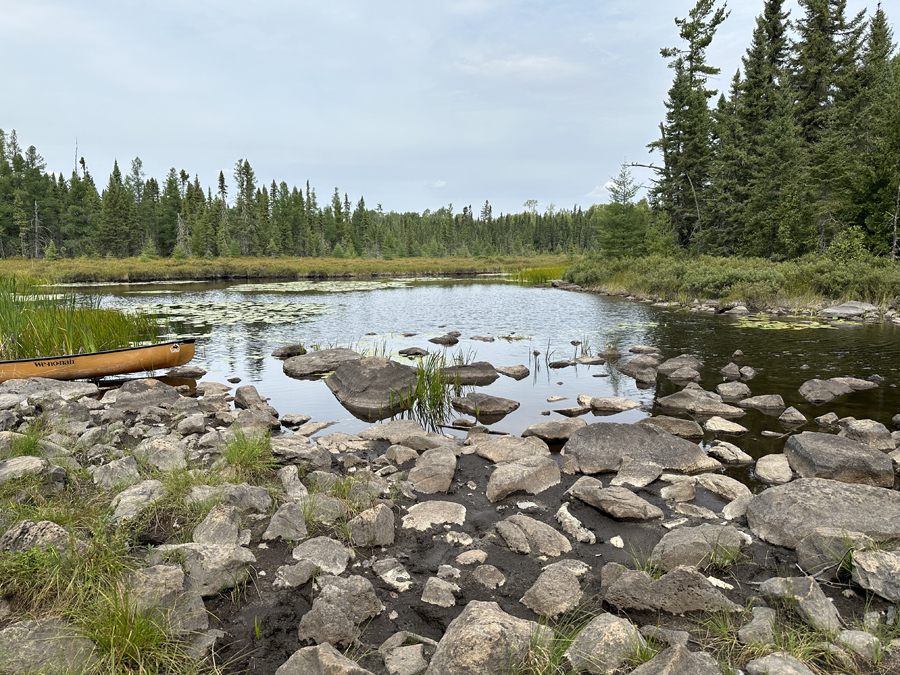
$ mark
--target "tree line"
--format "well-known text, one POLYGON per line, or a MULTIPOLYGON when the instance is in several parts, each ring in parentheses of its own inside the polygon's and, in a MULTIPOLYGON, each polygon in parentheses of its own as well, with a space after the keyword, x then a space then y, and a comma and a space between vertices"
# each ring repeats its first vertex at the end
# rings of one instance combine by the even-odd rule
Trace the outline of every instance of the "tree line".
POLYGON ((728 16, 727 9, 715 0, 699 0, 686 18, 676 19, 682 44, 660 50, 674 74, 658 139, 648 146, 663 157, 660 165, 643 165, 653 170, 649 200, 657 218, 665 220, 674 247, 702 254, 755 256, 779 260, 815 253, 857 257, 872 255, 896 259, 898 214, 900 210, 900 63, 888 18, 879 3, 873 14, 847 15, 846 0, 799 0, 799 15, 793 19, 784 9, 784 0, 765 0, 740 68, 733 76, 728 91, 717 97, 708 80, 720 70, 708 63, 706 53, 718 27, 728 16))
POLYGON ((596 246, 598 226, 604 207, 557 209, 552 205, 539 212, 536 200, 528 200, 522 213, 494 215, 488 201, 478 211, 467 205, 457 214, 451 205, 421 213, 384 211, 380 204, 371 210, 362 196, 354 203, 338 189, 322 204, 308 181, 301 188, 282 182, 260 183, 248 159, 237 160, 229 183, 220 171, 215 193, 186 171, 172 168, 162 181, 145 175, 141 158, 134 158, 127 174, 115 163, 104 188, 99 189, 83 157, 68 179, 46 171, 46 163, 33 145, 22 151, 15 132, 0 132, 0 257, 52 258, 84 256, 119 257, 315 256, 370 257, 517 255, 548 253, 582 253, 596 246))

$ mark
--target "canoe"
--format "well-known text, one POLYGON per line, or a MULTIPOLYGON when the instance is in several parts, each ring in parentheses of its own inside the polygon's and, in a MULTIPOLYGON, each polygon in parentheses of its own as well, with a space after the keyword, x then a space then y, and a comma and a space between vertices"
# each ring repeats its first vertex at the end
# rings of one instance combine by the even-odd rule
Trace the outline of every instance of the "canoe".
POLYGON ((12 379, 21 379, 33 377, 68 380, 75 379, 94 379, 116 375, 174 367, 186 364, 193 358, 195 350, 195 339, 169 342, 137 347, 82 354, 73 354, 60 356, 6 361, 0 361, 0 382, 12 379))

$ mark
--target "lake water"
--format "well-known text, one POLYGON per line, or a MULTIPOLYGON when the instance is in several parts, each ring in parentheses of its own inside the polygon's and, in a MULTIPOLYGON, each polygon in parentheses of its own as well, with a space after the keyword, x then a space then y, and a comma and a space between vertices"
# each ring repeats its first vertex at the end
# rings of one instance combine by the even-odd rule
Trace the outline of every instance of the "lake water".
MULTIPOLYGON (((92 289, 103 293, 106 306, 162 305, 170 311, 170 335, 197 337, 197 355, 193 362, 209 371, 203 380, 224 382, 228 377, 240 377, 242 384, 253 384, 281 414, 307 414, 317 421, 339 421, 323 433, 338 431, 353 433, 369 425, 346 412, 322 381, 297 381, 282 374, 282 362, 269 356, 275 348, 294 342, 324 347, 345 346, 397 356, 398 350, 414 346, 499 366, 527 365, 532 376, 519 381, 504 376, 479 391, 520 401, 520 408, 490 428, 518 435, 532 424, 561 416, 541 416, 542 411, 575 406, 578 394, 627 397, 641 402, 642 408, 601 419, 629 423, 661 412, 654 401, 679 389, 662 375, 654 388, 639 389, 633 379, 620 375, 612 364, 549 369, 546 363, 600 351, 607 345, 616 345, 628 361, 628 348, 638 343, 658 347, 666 358, 689 352, 703 361, 701 386, 712 391, 723 379, 719 372, 737 348, 745 353, 739 364, 753 366, 758 374, 749 384, 753 395, 779 394, 811 420, 802 430, 817 430, 811 418, 834 410, 839 416, 876 419, 891 428, 891 417, 899 411, 900 332, 893 325, 844 324, 828 328, 763 323, 657 307, 616 298, 517 285, 502 277, 481 277, 473 280, 309 281, 249 284, 240 282, 112 285, 92 289), (822 406, 811 406, 797 390, 806 379, 845 376, 866 378, 875 373, 885 378, 876 389, 850 394, 822 406), (442 348, 427 339, 454 330, 462 333, 458 346, 442 348), (475 335, 497 338, 491 344, 470 339, 475 335), (565 401, 547 403, 550 396, 565 396, 565 401)), ((776 416, 750 410, 736 421, 750 430, 744 436, 722 437, 755 457, 782 451, 784 440, 760 436, 763 430, 783 432, 776 416)), ((750 467, 727 472, 757 488, 750 467)), ((588 414, 587 423, 601 420, 588 414)), ((704 446, 714 438, 707 433, 704 446)))

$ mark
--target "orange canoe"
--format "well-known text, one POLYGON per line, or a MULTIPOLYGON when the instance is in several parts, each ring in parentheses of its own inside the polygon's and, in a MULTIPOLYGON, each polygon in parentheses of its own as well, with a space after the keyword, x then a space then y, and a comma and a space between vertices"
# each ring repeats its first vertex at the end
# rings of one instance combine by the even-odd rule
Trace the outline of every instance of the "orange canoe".
POLYGON ((68 380, 75 379, 94 379, 116 375, 174 367, 186 364, 193 358, 195 350, 194 338, 182 341, 161 343, 145 346, 82 354, 76 354, 52 357, 6 361, 0 361, 0 382, 12 379, 21 379, 33 377, 68 380))

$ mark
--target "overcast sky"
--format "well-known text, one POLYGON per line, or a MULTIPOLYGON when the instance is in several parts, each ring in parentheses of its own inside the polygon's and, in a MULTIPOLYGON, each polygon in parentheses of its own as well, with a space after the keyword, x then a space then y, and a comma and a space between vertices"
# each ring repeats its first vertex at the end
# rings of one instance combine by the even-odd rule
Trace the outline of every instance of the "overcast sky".
MULTIPOLYGON (((494 213, 522 211, 526 199, 568 208, 609 201, 603 186, 624 161, 651 161, 645 146, 656 138, 671 74, 658 48, 680 44, 673 18, 686 16, 694 0, 324 0, 137 2, 133 0, 0 0, 0 31, 5 57, 0 73, 0 129, 16 129, 21 146, 35 145, 52 171, 72 172, 76 145, 102 190, 116 158, 124 173, 139 155, 148 175, 162 179, 170 166, 186 170, 214 189, 220 169, 231 187, 234 163, 248 158, 260 182, 282 181, 299 186, 309 180, 323 204, 337 187, 354 202, 363 194, 369 207, 400 211, 423 211, 452 203, 455 211, 490 200, 494 213)), ((721 26, 708 55, 710 63, 723 68, 717 86, 725 90, 746 49, 763 0, 731 0, 731 17, 721 26)), ((900 0, 884 0, 883 7, 896 27, 900 0)), ((849 11, 874 10, 876 1, 848 0, 849 11)))

